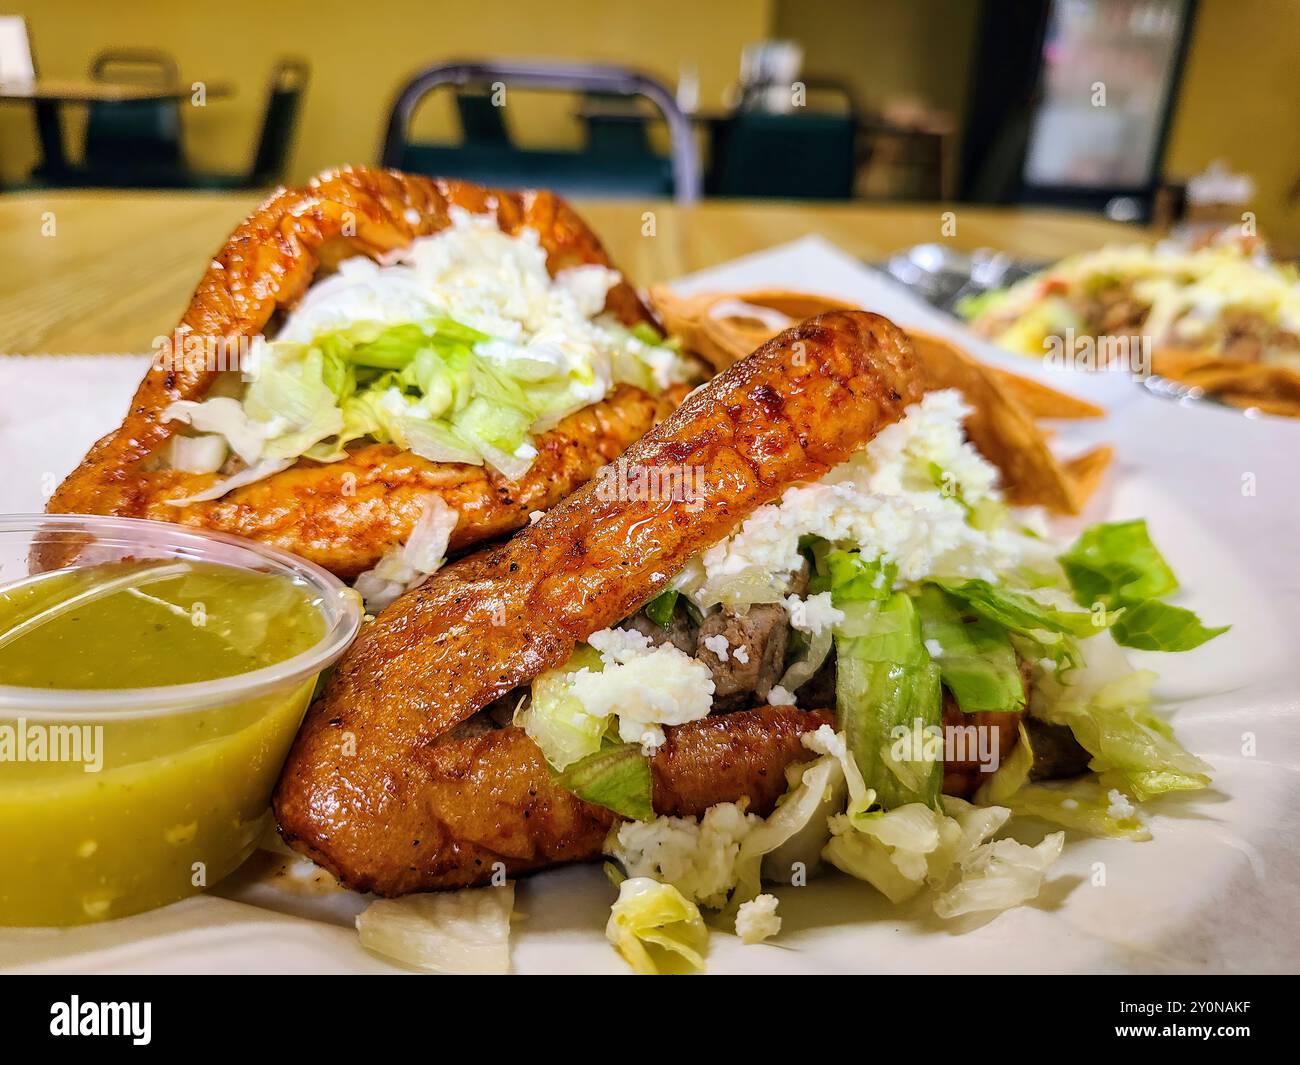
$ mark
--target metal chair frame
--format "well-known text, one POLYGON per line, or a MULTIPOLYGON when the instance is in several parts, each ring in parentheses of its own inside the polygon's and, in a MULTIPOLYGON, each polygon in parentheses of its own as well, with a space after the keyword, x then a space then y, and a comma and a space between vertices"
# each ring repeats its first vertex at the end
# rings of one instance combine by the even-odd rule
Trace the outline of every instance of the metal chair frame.
POLYGON ((490 60, 486 61, 461 61, 430 67, 416 75, 400 92, 391 110, 381 151, 382 166, 398 166, 414 112, 427 94, 441 86, 489 85, 497 81, 509 86, 557 91, 590 92, 645 97, 659 109, 670 131, 674 201, 690 205, 700 198, 701 178, 691 125, 665 85, 631 69, 609 65, 581 65, 490 60))

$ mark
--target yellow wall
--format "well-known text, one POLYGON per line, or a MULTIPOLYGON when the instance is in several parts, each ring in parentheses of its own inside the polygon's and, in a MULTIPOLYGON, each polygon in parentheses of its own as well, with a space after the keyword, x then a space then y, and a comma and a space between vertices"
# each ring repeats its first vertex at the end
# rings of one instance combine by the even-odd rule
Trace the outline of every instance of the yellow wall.
POLYGON ((876 107, 899 100, 914 101, 961 116, 966 96, 978 7, 972 0, 776 0, 775 34, 802 41, 805 51, 805 71, 811 75, 831 76, 849 83, 862 107, 876 107))
MULTIPOLYGON (((401 81, 420 66, 447 58, 490 55, 599 59, 636 65, 674 84, 682 61, 699 66, 704 105, 717 106, 737 73, 742 45, 772 35, 792 36, 805 45, 807 71, 847 79, 865 106, 905 97, 962 114, 977 10, 974 0, 499 0, 490 4, 428 0, 227 0, 215 6, 173 0, 29 0, 4 7, 27 16, 41 73, 52 78, 83 78, 92 54, 106 45, 155 46, 175 55, 185 77, 233 81, 238 95, 185 115, 189 157, 200 168, 235 171, 248 166, 260 118, 266 77, 277 55, 299 53, 310 59, 314 73, 289 175, 298 180, 332 164, 375 161, 388 108, 401 81)), ((1256 205, 1263 228, 1293 247, 1300 246, 1300 208, 1285 201, 1300 172, 1300 0, 1202 0, 1170 141, 1167 170, 1184 179, 1219 157, 1254 176, 1259 188, 1256 205)), ((507 119, 524 143, 572 143, 579 131, 563 101, 515 96, 507 119)), ((35 159, 30 111, 19 104, 0 105, 0 173, 12 181, 27 173, 35 159)), ((416 131, 423 136, 451 136, 455 126, 445 93, 426 108, 416 131)), ((80 140, 75 109, 68 109, 70 147, 80 140)))
MULTIPOLYGON (((487 56, 591 59, 631 64, 675 85, 681 61, 699 66, 703 104, 717 106, 727 85, 738 77, 741 46, 768 34, 772 0, 513 0, 442 2, 434 0, 226 0, 216 5, 183 0, 9 0, 3 10, 27 17, 40 75, 51 78, 84 78, 92 55, 105 46, 151 46, 171 52, 186 79, 229 80, 237 86, 237 95, 184 114, 186 149, 195 167, 238 172, 249 165, 263 105, 266 79, 277 56, 300 53, 312 63, 312 80, 292 157, 290 177, 298 180, 333 164, 376 162, 388 110, 400 84, 417 68, 448 59, 487 56)), ((506 118, 521 141, 563 143, 577 138, 577 126, 562 100, 514 96, 506 118)), ((0 105, 0 140, 3 177, 18 180, 36 160, 31 117, 26 106, 0 105)), ((445 96, 431 100, 416 128, 420 135, 451 135, 453 110, 445 96)), ((70 152, 79 142, 79 125, 68 108, 67 134, 70 152)))
POLYGON ((1183 85, 1171 132, 1165 167, 1171 177, 1188 178, 1216 159, 1224 159, 1235 172, 1249 173, 1257 183, 1255 206, 1262 234, 1293 250, 1300 247, 1300 204, 1287 202, 1288 191, 1300 180, 1300 3, 1295 0, 1201 0, 1185 68, 1183 85))

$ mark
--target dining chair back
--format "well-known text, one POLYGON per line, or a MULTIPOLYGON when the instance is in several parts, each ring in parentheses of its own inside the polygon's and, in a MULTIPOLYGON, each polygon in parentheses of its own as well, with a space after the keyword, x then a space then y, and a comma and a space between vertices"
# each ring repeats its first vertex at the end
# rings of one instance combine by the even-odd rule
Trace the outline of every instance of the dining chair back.
POLYGON ((403 87, 391 110, 381 154, 381 164, 420 173, 455 177, 508 186, 537 185, 576 195, 611 196, 674 196, 678 202, 695 202, 701 185, 690 124, 664 84, 627 68, 594 64, 538 63, 494 60, 457 62, 426 68, 403 87), (432 145, 410 141, 407 136, 417 107, 430 92, 444 85, 458 88, 491 86, 497 83, 513 88, 646 97, 657 107, 668 125, 673 149, 669 161, 653 155, 593 153, 589 150, 523 149, 509 144, 432 145))
POLYGON ((264 117, 252 167, 247 176, 246 183, 249 187, 262 187, 276 184, 282 181, 310 74, 310 67, 306 60, 299 58, 282 58, 273 68, 264 117))
MULTIPOLYGON (((156 100, 97 101, 89 107, 85 132, 84 175, 92 184, 117 185, 149 185, 160 175, 182 169, 180 108, 177 100, 156 100)), ((173 87, 180 81, 176 62, 166 53, 154 50, 121 48, 102 51, 92 61, 89 74, 93 80, 124 84, 173 87)))
POLYGON ((653 151, 648 134, 648 123, 640 119, 639 115, 620 113, 618 105, 627 103, 622 98, 603 93, 589 93, 583 98, 589 112, 585 117, 588 150, 594 153, 606 155, 647 156, 652 155, 653 151), (609 113, 604 113, 604 108, 609 108, 609 113))
POLYGON ((491 93, 478 88, 468 87, 455 93, 455 101, 462 132, 463 141, 467 146, 503 148, 513 146, 503 115, 504 108, 494 105, 491 93))
POLYGON ((857 110, 851 95, 839 82, 809 78, 801 83, 804 92, 835 93, 843 98, 841 110, 811 110, 806 103, 787 112, 772 112, 761 109, 767 86, 750 87, 736 113, 714 129, 709 191, 717 196, 799 199, 851 199, 856 169, 857 110))

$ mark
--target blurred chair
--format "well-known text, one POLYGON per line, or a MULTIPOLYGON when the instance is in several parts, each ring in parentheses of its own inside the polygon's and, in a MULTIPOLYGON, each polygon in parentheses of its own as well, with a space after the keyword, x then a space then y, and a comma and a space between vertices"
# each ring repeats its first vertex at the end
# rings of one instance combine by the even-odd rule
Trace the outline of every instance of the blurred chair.
POLYGON ((29 83, 35 80, 35 66, 26 21, 24 16, 0 16, 0 81, 22 83, 29 83))
POLYGON ((849 90, 835 81, 809 78, 802 82, 809 92, 831 92, 843 98, 843 111, 812 111, 802 107, 779 113, 760 110, 753 105, 766 94, 770 86, 749 86, 736 114, 714 126, 709 191, 717 196, 802 199, 851 199, 858 160, 856 154, 857 110, 849 90))
MULTIPOLYGON (((90 105, 86 124, 84 162, 80 178, 89 184, 119 186, 145 186, 165 181, 184 169, 182 150, 179 100, 154 100, 95 102, 90 105)), ((117 48, 101 51, 90 64, 90 75, 93 80, 132 85, 145 85, 170 88, 179 84, 179 71, 175 62, 167 53, 150 49, 117 48)))
POLYGON ((179 183, 190 187, 222 189, 260 188, 274 186, 282 182, 307 86, 310 79, 310 66, 306 60, 294 57, 281 58, 273 68, 269 84, 266 106, 251 168, 244 174, 189 172, 179 183))
POLYGON ((598 154, 638 156, 653 156, 653 152, 648 135, 648 122, 639 110, 629 111, 627 98, 603 93, 589 93, 584 97, 583 116, 587 132, 587 150, 598 154))
POLYGON ((503 109, 493 104, 491 94, 478 87, 470 87, 455 93, 455 100, 464 142, 467 146, 504 148, 513 146, 504 120, 503 109))
POLYGON ((672 195, 682 204, 698 199, 700 180, 690 125, 667 88, 659 82, 625 68, 601 65, 489 61, 454 63, 427 68, 403 87, 390 114, 380 161, 383 165, 431 175, 455 177, 510 187, 538 186, 578 195, 627 197, 672 195), (420 144, 406 139, 413 115, 425 95, 442 85, 486 87, 496 82, 519 88, 646 97, 660 110, 669 128, 672 146, 671 161, 638 153, 522 149, 507 141, 503 144, 466 143, 460 146, 420 144))

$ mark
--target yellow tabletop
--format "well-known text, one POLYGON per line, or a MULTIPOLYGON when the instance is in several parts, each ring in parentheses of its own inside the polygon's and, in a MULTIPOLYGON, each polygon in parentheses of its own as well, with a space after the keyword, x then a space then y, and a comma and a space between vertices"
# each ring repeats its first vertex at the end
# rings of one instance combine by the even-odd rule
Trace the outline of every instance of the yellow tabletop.
MULTIPOLYGON (((0 351, 7 353, 147 353, 153 338, 170 330, 178 320, 200 275, 231 229, 262 197, 256 193, 137 192, 117 190, 25 193, 0 196, 0 324, 0 351)), ((1034 210, 931 205, 799 204, 714 201, 683 209, 667 203, 577 203, 579 210, 602 239, 615 262, 638 286, 660 282, 807 235, 819 234, 858 258, 874 261, 917 243, 943 242, 960 251, 992 246, 1027 258, 1051 259, 1116 241, 1143 239, 1144 231, 1085 216, 1034 210)))

